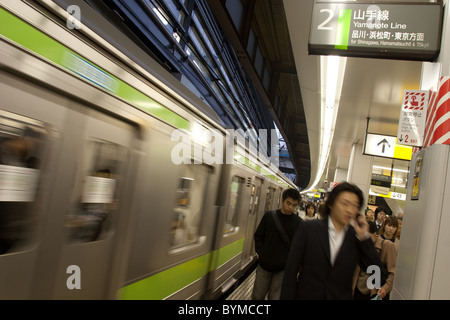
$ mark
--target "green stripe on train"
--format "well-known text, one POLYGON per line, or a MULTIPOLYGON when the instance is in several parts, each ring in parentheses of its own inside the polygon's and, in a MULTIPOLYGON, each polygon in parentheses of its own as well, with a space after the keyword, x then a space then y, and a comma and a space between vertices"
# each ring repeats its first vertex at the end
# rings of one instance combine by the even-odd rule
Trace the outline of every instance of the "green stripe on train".
POLYGON ((212 252, 213 256, 212 262, 210 266, 210 270, 208 271, 212 271, 218 268, 237 255, 243 251, 244 243, 245 238, 242 238, 229 244, 219 249, 212 252))
POLYGON ((188 121, 131 86, 103 70, 88 60, 82 57, 47 35, 28 24, 0 7, 0 34, 14 42, 44 58, 64 68, 113 93, 131 104, 172 125, 178 128, 187 130, 191 129, 188 121))
POLYGON ((171 268, 131 284, 119 290, 118 298, 128 300, 161 300, 173 294, 183 288, 205 276, 208 272, 214 270, 243 251, 244 243, 244 238, 242 238, 224 247, 171 268))
POLYGON ((171 268, 122 288, 119 292, 119 299, 134 300, 161 300, 174 293, 193 282, 201 278, 207 274, 208 266, 210 259, 210 253, 171 268))
POLYGON ((235 153, 235 157, 234 158, 240 163, 262 174, 276 182, 280 184, 286 188, 290 187, 287 183, 279 178, 275 175, 274 175, 270 172, 248 158, 241 155, 237 153, 235 153))

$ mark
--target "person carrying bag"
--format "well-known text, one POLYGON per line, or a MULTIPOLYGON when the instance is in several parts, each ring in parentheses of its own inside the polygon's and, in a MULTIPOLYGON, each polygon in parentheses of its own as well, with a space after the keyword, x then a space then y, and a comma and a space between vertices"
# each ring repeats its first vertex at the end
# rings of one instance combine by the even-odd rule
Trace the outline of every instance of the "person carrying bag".
POLYGON ((300 201, 300 195, 298 191, 294 189, 287 189, 282 196, 282 208, 278 210, 266 212, 260 222, 254 236, 255 242, 255 250, 258 255, 258 264, 252 296, 252 300, 264 300, 267 294, 269 300, 279 299, 283 277, 291 240, 298 226, 303 221, 294 213, 300 201))

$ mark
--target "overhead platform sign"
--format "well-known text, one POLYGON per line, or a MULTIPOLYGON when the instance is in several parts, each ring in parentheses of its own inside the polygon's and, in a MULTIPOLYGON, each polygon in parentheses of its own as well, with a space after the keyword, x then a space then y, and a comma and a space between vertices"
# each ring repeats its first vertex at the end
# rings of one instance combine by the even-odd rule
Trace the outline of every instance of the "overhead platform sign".
POLYGON ((368 155, 389 158, 404 160, 410 161, 412 156, 412 147, 397 144, 397 137, 395 136, 384 135, 369 133, 367 133, 364 148, 363 154, 368 155))
POLYGON ((397 59, 428 61, 434 61, 439 55, 442 24, 442 3, 397 3, 393 4, 385 3, 315 2, 312 15, 308 48, 310 54, 351 56, 362 57, 397 59))

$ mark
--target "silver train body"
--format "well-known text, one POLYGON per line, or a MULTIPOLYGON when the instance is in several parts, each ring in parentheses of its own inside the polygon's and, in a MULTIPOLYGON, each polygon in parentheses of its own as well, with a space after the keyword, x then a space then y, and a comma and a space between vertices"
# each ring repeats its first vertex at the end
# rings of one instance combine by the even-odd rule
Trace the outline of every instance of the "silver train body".
MULTIPOLYGON (((198 111, 200 106, 207 110, 203 102, 179 84, 154 61, 130 44, 136 55, 131 59, 87 28, 70 30, 66 25, 67 13, 51 1, 0 0, 0 247, 0 299, 214 299, 227 289, 256 259, 253 240, 254 231, 264 212, 279 207, 282 190, 295 186, 273 166, 263 164, 262 159, 243 148, 233 154, 235 162, 231 164, 195 162, 202 149, 197 145, 183 154, 181 164, 173 163, 174 150, 183 146, 180 140, 173 139, 174 131, 191 138, 195 129, 220 132, 225 145, 227 131, 219 125, 214 115, 198 111), (139 56, 143 58, 138 65, 134 58, 139 56)), ((225 157, 224 149, 215 151, 215 158, 225 157)))

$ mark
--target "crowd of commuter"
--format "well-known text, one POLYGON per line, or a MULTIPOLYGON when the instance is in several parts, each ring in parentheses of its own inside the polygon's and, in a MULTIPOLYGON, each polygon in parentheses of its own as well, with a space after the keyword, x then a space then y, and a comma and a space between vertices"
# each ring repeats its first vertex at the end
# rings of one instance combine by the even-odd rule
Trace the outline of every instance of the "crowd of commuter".
POLYGON ((363 210, 364 198, 362 191, 354 184, 343 182, 333 188, 324 202, 302 201, 299 191, 290 188, 282 194, 282 206, 279 210, 265 213, 255 233, 255 250, 259 257, 252 297, 253 300, 300 299, 323 299, 388 300, 393 286, 402 219, 392 215, 389 209, 383 206, 363 210))

